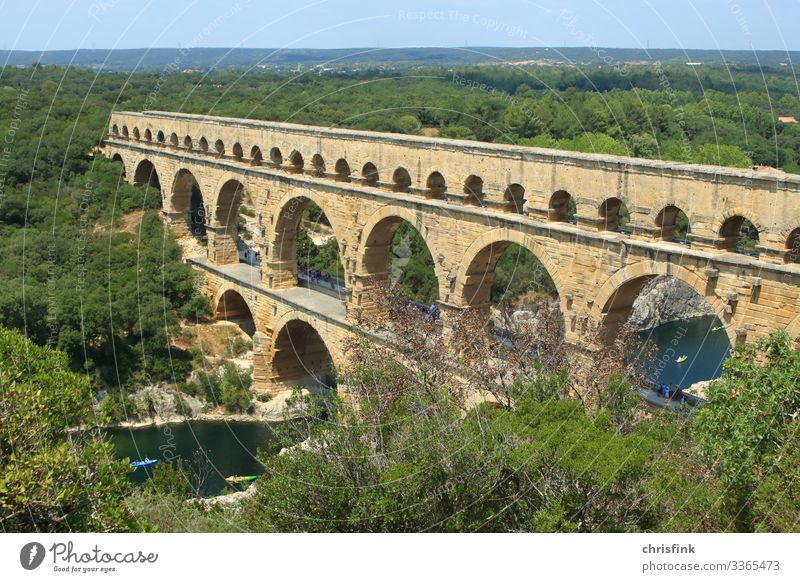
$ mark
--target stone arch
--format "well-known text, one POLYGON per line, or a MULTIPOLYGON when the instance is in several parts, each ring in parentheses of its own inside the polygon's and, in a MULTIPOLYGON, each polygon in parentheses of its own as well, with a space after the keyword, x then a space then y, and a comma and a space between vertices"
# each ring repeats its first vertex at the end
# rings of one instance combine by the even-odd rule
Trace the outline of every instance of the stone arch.
POLYGON ((198 150, 204 153, 207 153, 209 148, 209 144, 206 138, 205 137, 201 137, 198 143, 198 150))
MULTIPOLYGON (((271 288, 282 288, 293 287, 297 285, 297 232, 305 210, 310 202, 315 203, 323 212, 328 219, 335 238, 341 244, 345 240, 344 233, 338 223, 335 209, 332 205, 336 203, 336 198, 322 195, 314 190, 306 189, 286 194, 280 201, 277 206, 278 211, 271 234, 269 249, 270 268, 268 274, 268 283, 271 288)), ((345 261, 341 261, 345 280, 348 280, 345 261)))
POLYGON ((292 311, 283 316, 274 327, 275 331, 271 342, 270 385, 273 391, 286 390, 302 386, 313 392, 318 392, 335 387, 334 367, 338 359, 338 354, 327 347, 337 345, 326 328, 312 317, 302 312, 292 311))
POLYGON ((321 155, 317 153, 313 156, 311 160, 312 170, 312 174, 316 176, 324 176, 326 169, 324 160, 321 155))
POLYGON ((257 330, 255 315, 255 311, 251 308, 246 299, 242 295, 240 291, 229 285, 225 285, 219 291, 214 302, 214 319, 230 321, 235 323, 252 339, 257 330))
POLYGON ((784 261, 787 263, 800 263, 800 226, 791 231, 786 237, 784 261))
POLYGON ((237 161, 242 161, 244 156, 243 148, 240 143, 236 142, 232 148, 232 154, 233 158, 237 161))
POLYGON ((659 212, 656 218, 655 223, 656 230, 654 234, 655 238, 660 239, 669 239, 673 238, 682 216, 684 217, 687 223, 687 233, 691 232, 691 224, 686 213, 680 208, 674 205, 667 205, 659 212))
POLYGON ((133 184, 137 186, 147 185, 160 189, 160 182, 158 173, 152 161, 144 157, 136 166, 133 176, 133 184))
POLYGON ((509 245, 516 244, 530 251, 546 269, 555 286, 559 297, 561 312, 566 314, 566 284, 564 274, 545 248, 535 238, 520 231, 500 228, 486 232, 472 243, 465 252, 459 265, 456 277, 456 287, 453 302, 459 306, 483 308, 488 305, 490 292, 495 276, 494 272, 497 262, 509 245))
POLYGON ((474 205, 481 205, 484 194, 484 180, 479 176, 475 175, 471 175, 465 180, 464 185, 463 192, 466 196, 465 200, 465 204, 474 205))
POLYGON ((139 141, 141 137, 140 132, 138 127, 134 127, 132 132, 133 138, 137 141, 139 141))
POLYGON ((191 151, 192 151, 193 147, 193 142, 192 137, 188 135, 184 137, 183 142, 183 146, 186 150, 191 151))
POLYGON ((261 166, 263 159, 262 153, 260 147, 255 145, 251 148, 250 155, 250 166, 261 166))
POLYGON ((152 131, 148 128, 147 128, 144 133, 144 138, 146 142, 152 142, 153 137, 152 135, 152 131))
POLYGON ((625 203, 622 199, 615 197, 610 197, 603 201, 598 208, 598 229, 602 231, 617 231, 625 225, 626 219, 629 215, 627 207, 625 203))
POLYGON ((177 134, 173 132, 170 136, 169 143, 170 147, 176 150, 179 146, 179 138, 177 134))
POLYGON ((525 203, 525 191, 524 187, 517 183, 512 183, 504 190, 504 200, 506 203, 506 210, 513 213, 523 214, 525 203))
POLYGON ((214 145, 214 150, 216 157, 221 158, 225 155, 225 147, 224 143, 221 139, 217 139, 214 145))
POLYGON ((428 176, 426 183, 426 189, 425 194, 427 198, 436 199, 440 199, 445 195, 447 188, 446 180, 441 172, 437 171, 432 171, 428 176))
POLYGON ((675 278, 683 282, 707 301, 724 326, 732 347, 736 342, 735 325, 731 317, 725 313, 725 302, 714 294, 714 285, 686 268, 676 264, 660 261, 641 261, 630 266, 621 268, 608 279, 599 290, 592 305, 591 317, 597 323, 600 341, 611 342, 629 316, 634 302, 647 282, 658 276, 666 276, 675 278))
POLYGON ((272 147, 270 150, 270 160, 273 165, 277 167, 281 166, 283 163, 283 157, 281 151, 278 147, 272 147))
POLYGON ((400 193, 409 193, 412 182, 410 175, 407 169, 403 167, 397 167, 392 175, 392 191, 400 193))
POLYGON ((199 182, 191 171, 185 168, 181 168, 175 173, 168 203, 168 210, 173 227, 180 230, 185 226, 187 233, 199 238, 204 236, 207 212, 199 182))
POLYGON ((121 133, 117 124, 113 124, 111 127, 111 135, 116 136, 117 136, 121 133))
POLYGON ((361 174, 365 185, 372 187, 378 186, 379 181, 379 174, 376 166, 371 162, 366 162, 362 168, 361 174))
POLYGON ((548 222, 572 222, 574 219, 576 204, 572 195, 567 191, 562 189, 554 192, 550 198, 548 205, 548 222))
POLYGON ((343 157, 337 160, 334 168, 335 174, 335 180, 343 182, 349 182, 350 180, 351 171, 350 167, 348 163, 343 157))
POLYGON ((293 150, 289 157, 289 165, 290 163, 289 171, 293 173, 302 173, 304 166, 304 159, 301 153, 297 150, 293 150))
POLYGON ((129 138, 129 131, 127 125, 123 125, 121 130, 121 134, 123 138, 129 138))
POLYGON ((237 221, 239 206, 244 196, 245 186, 237 177, 225 176, 220 181, 216 190, 217 193, 214 205, 213 222, 216 226, 221 226, 235 229, 237 221))
POLYGON ((392 238, 401 223, 407 222, 421 235, 433 260, 439 298, 443 299, 447 294, 446 285, 447 278, 442 265, 443 254, 433 241, 426 225, 423 221, 423 215, 401 207, 383 206, 368 216, 362 232, 356 271, 366 282, 365 290, 356 301, 357 306, 369 310, 379 310, 385 308, 371 301, 368 287, 373 286, 381 287, 389 281, 389 264, 392 238))
POLYGON ((116 162, 120 162, 121 166, 121 174, 123 178, 127 176, 127 173, 124 161, 120 153, 114 153, 111 158, 111 160, 116 162))
POLYGON ((737 250, 742 230, 749 223, 755 229, 756 239, 756 245, 759 244, 761 236, 765 229, 755 221, 748 218, 747 214, 737 211, 730 211, 720 223, 717 231, 718 237, 717 247, 722 250, 732 251, 737 250))
POLYGON ((157 133, 157 143, 164 145, 166 140, 164 132, 160 129, 157 133))

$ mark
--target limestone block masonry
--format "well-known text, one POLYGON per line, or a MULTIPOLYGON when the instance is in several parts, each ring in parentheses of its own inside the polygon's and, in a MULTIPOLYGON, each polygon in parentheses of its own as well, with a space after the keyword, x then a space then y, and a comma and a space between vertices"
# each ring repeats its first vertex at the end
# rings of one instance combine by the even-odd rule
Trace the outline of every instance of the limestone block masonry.
POLYGON ((557 286, 568 341, 579 345, 614 336, 643 286, 655 276, 666 275, 680 279, 706 300, 721 320, 733 344, 786 328, 796 339, 800 331, 800 176, 513 146, 185 114, 147 111, 113 113, 104 154, 122 162, 127 180, 160 185, 164 214, 177 236, 190 236, 198 213, 190 207, 193 188, 202 194, 208 257, 193 264, 205 274, 205 289, 216 307, 225 292, 238 292, 247 303, 256 323, 255 385, 267 390, 293 382, 321 360, 321 341, 338 364, 342 359, 341 345, 359 314, 382 308, 371 300, 370 287, 388 278, 390 241, 399 223, 407 220, 422 234, 434 259, 443 313, 466 309, 486 309, 497 260, 510 243, 521 244, 538 257, 557 286), (308 201, 314 201, 328 216, 340 248, 348 293, 340 313, 315 311, 313 304, 286 293, 296 287, 296 230, 308 201), (258 232, 253 242, 262 254, 256 282, 237 279, 237 220, 243 199, 257 216, 258 232), (741 220, 749 219, 760 232, 756 256, 733 252, 741 220), (670 241, 680 209, 690 221, 690 245, 670 241), (617 228, 620 206, 627 207, 631 219, 624 229, 617 228), (565 209, 570 198, 576 207, 576 220, 568 223, 565 209), (298 347, 297 337, 309 344, 298 347))

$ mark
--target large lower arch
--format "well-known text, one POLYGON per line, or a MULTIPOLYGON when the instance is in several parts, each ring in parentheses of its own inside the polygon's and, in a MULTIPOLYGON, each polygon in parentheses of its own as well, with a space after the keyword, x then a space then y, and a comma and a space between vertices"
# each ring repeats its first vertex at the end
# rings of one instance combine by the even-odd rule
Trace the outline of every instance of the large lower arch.
POLYGON ((214 319, 230 321, 236 324, 252 339, 256 331, 256 325, 253 313, 245 298, 236 290, 231 287, 223 287, 220 291, 214 305, 214 319))
POLYGON ((121 175, 124 179, 127 175, 127 171, 126 168, 125 163, 122 157, 119 153, 114 153, 111 158, 112 161, 119 162, 121 165, 121 175))
POLYGON ((292 312, 283 317, 275 327, 274 341, 272 342, 269 384, 272 391, 288 390, 300 386, 306 388, 315 393, 323 392, 335 387, 334 357, 328 346, 324 332, 320 333, 315 321, 303 314, 292 312))
POLYGON ((390 282, 390 257, 392 241, 397 230, 403 222, 407 222, 421 235, 433 260, 434 272, 437 282, 439 300, 446 296, 445 284, 446 277, 441 264, 437 257, 443 256, 434 244, 427 227, 422 220, 422 216, 404 208, 384 206, 369 216, 362 230, 361 243, 356 270, 356 274, 362 287, 353 299, 355 308, 359 308, 362 314, 376 313, 386 308, 375 302, 373 289, 384 287, 390 282))
POLYGON ((598 326, 598 341, 607 344, 613 343, 620 330, 630 316, 633 304, 646 284, 652 279, 659 276, 673 277, 681 281, 706 300, 724 327, 732 346, 736 344, 735 324, 730 316, 726 314, 724 301, 715 295, 713 285, 689 270, 679 265, 657 261, 641 261, 630 266, 622 268, 609 278, 596 295, 591 316, 598 326))
POLYGON ((206 232, 208 240, 208 252, 209 260, 215 264, 230 264, 239 262, 239 234, 238 223, 239 209, 244 195, 245 185, 236 178, 228 174, 219 181, 209 222, 207 221, 206 232))
MULTIPOLYGON (((311 202, 317 205, 328 219, 335 238, 340 244, 344 239, 344 233, 338 225, 334 204, 336 199, 322 195, 313 190, 303 190, 287 194, 278 204, 279 211, 274 223, 268 251, 267 282, 269 287, 276 289, 293 287, 297 285, 297 232, 306 209, 311 202)), ((343 265, 344 279, 347 280, 347 265, 343 265)))

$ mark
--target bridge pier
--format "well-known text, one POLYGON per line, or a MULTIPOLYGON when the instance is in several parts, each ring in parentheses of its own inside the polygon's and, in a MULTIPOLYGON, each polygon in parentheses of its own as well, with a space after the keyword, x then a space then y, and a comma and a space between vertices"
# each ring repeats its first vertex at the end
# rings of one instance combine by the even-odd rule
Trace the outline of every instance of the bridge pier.
POLYGON ((238 263, 239 259, 237 244, 237 233, 236 224, 228 226, 222 225, 210 225, 206 227, 207 238, 208 242, 208 256, 210 261, 215 264, 220 265, 238 263))

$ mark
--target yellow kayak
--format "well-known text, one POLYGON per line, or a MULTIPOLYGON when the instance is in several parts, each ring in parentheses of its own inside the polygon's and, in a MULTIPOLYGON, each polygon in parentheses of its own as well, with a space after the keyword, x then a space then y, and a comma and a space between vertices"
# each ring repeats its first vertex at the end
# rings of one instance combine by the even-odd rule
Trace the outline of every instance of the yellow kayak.
POLYGON ((675 360, 675 362, 679 364, 685 362, 688 358, 688 356, 684 355, 682 355, 675 360))

